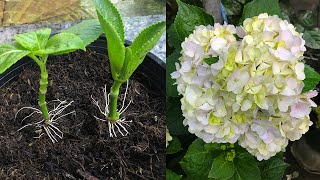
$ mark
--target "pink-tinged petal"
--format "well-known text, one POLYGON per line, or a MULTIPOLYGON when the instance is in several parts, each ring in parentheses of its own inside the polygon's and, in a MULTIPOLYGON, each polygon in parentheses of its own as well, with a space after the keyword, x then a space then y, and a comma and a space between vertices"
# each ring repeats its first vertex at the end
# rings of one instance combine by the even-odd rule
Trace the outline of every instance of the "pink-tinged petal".
POLYGON ((279 47, 281 48, 279 48, 274 52, 275 56, 281 59, 282 60, 286 61, 290 61, 292 59, 292 55, 291 54, 287 49, 283 48, 279 47))
POLYGON ((302 118, 307 115, 309 115, 309 114, 311 110, 308 104, 309 103, 296 103, 291 106, 291 110, 290 115, 292 117, 298 118, 302 118))
POLYGON ((309 92, 305 95, 309 98, 312 98, 317 96, 318 94, 319 93, 315 90, 309 92))
POLYGON ((293 39, 293 33, 292 35, 291 31, 287 30, 282 30, 284 31, 280 31, 279 38, 279 40, 288 41, 293 39))

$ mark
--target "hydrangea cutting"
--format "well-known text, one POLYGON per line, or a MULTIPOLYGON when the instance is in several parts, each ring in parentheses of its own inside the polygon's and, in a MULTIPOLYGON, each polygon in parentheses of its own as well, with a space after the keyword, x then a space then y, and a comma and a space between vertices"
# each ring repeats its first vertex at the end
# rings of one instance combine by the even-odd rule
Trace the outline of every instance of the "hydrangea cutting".
POLYGON ((170 75, 176 81, 178 93, 182 95, 181 106, 184 118, 183 124, 187 126, 189 131, 208 143, 214 142, 219 143, 237 143, 260 160, 266 160, 280 152, 285 150, 289 140, 294 141, 300 139, 309 129, 312 124, 309 116, 312 107, 318 106, 310 99, 318 95, 316 90, 305 91, 303 80, 305 79, 303 55, 306 50, 305 43, 301 33, 298 33, 293 25, 275 15, 271 16, 265 13, 255 17, 245 19, 242 26, 213 24, 215 26, 197 26, 181 45, 182 48, 180 62, 176 64, 176 71, 170 75))

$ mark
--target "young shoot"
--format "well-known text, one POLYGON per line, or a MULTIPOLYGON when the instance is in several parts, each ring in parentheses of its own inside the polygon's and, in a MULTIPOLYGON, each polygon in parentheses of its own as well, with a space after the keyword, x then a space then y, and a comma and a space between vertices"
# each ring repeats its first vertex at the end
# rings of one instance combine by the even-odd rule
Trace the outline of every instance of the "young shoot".
POLYGON ((127 135, 128 132, 125 126, 132 121, 126 121, 124 117, 120 117, 124 111, 128 108, 132 101, 125 105, 128 87, 128 80, 136 69, 143 61, 147 54, 156 44, 165 30, 165 22, 163 21, 152 25, 145 29, 136 37, 131 46, 127 47, 124 46, 124 28, 120 14, 110 0, 94 0, 95 6, 101 27, 106 36, 110 63, 112 75, 114 82, 108 94, 105 86, 104 90, 105 106, 104 110, 100 107, 99 102, 93 99, 93 103, 97 106, 104 118, 103 119, 96 117, 96 119, 108 122, 109 132, 110 137, 117 137, 117 131, 123 136, 127 135), (126 89, 121 108, 118 110, 118 102, 119 90, 121 85, 126 82, 126 89))
POLYGON ((23 121, 35 114, 42 114, 42 119, 35 123, 31 123, 24 126, 17 131, 19 131, 29 126, 36 126, 37 132, 41 132, 44 130, 45 133, 40 133, 39 138, 46 133, 53 143, 58 142, 58 138, 62 139, 64 133, 56 126, 58 125, 57 120, 75 112, 74 111, 63 114, 64 110, 71 105, 73 101, 70 102, 58 100, 53 100, 59 104, 52 109, 54 110, 49 111, 47 105, 46 98, 46 94, 48 87, 48 80, 49 74, 47 68, 47 62, 49 55, 57 55, 66 54, 80 49, 84 51, 86 46, 98 38, 102 32, 97 20, 87 20, 58 34, 56 34, 51 37, 51 29, 46 28, 31 32, 15 35, 14 38, 15 42, 0 45, 0 74, 4 73, 9 68, 24 57, 26 56, 32 59, 38 66, 40 70, 40 84, 38 96, 38 101, 39 109, 32 107, 23 107, 16 112, 15 119, 18 113, 26 109, 32 110, 32 113, 21 120, 23 121))

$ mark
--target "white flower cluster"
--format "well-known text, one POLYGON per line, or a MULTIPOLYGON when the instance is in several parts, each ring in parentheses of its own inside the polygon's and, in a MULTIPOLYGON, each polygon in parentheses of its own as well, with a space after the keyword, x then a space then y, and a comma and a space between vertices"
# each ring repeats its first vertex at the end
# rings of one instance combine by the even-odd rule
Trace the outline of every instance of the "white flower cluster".
POLYGON ((185 118, 184 125, 188 125, 188 130, 207 142, 228 143, 238 143, 245 148, 259 160, 268 159, 277 153, 285 150, 289 140, 293 141, 301 138, 302 134, 306 133, 312 123, 308 117, 312 107, 317 105, 310 99, 318 95, 316 91, 302 93, 303 83, 305 76, 304 71, 303 54, 306 49, 301 34, 295 31, 293 25, 275 16, 269 16, 265 13, 244 21, 243 27, 237 27, 230 25, 198 26, 194 31, 182 44, 180 63, 176 63, 176 71, 171 74, 172 78, 176 80, 178 91, 183 97, 181 101, 183 114, 185 118))

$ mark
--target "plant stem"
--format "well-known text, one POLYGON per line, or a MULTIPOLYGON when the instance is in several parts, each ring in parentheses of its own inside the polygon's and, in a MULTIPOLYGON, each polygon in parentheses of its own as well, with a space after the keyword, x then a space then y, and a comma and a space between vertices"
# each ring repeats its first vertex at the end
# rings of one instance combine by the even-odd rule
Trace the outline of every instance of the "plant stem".
POLYGON ((42 115, 45 121, 45 123, 48 123, 50 117, 49 116, 48 109, 46 103, 46 96, 48 81, 48 73, 45 65, 42 67, 40 67, 41 71, 40 87, 39 90, 39 101, 38 101, 42 115))
POLYGON ((48 55, 41 56, 40 59, 33 55, 28 55, 39 65, 41 74, 40 75, 40 85, 38 99, 38 103, 40 107, 41 112, 46 124, 50 123, 49 122, 49 118, 50 118, 48 110, 46 103, 46 95, 48 83, 48 72, 46 68, 46 63, 48 56, 48 55))
POLYGON ((120 86, 121 88, 122 83, 118 81, 114 81, 114 82, 110 90, 110 102, 109 109, 108 120, 113 121, 111 122, 116 122, 119 118, 119 112, 117 112, 117 104, 119 92, 120 86))

